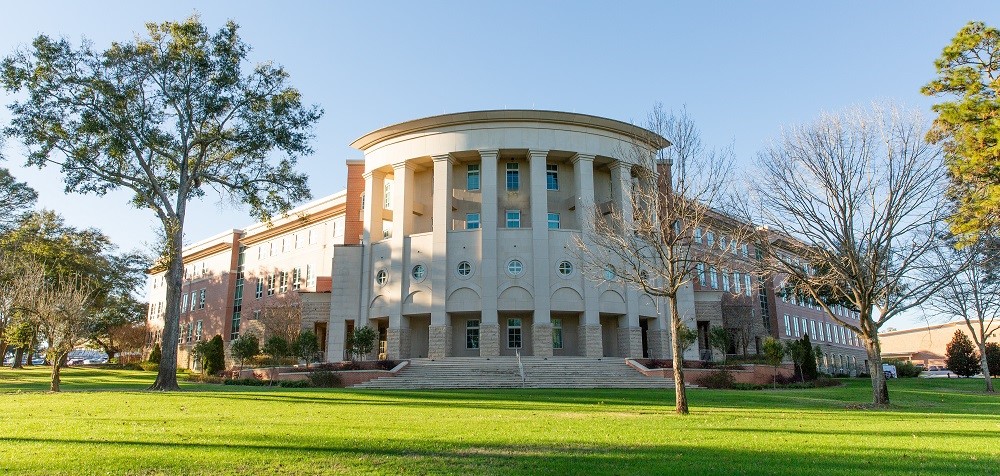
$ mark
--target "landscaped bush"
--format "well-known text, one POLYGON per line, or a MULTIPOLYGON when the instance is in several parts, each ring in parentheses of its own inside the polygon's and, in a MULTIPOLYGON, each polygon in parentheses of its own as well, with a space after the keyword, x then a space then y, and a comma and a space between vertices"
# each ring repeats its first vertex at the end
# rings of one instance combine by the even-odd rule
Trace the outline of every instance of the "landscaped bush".
POLYGON ((309 368, 303 367, 295 367, 289 370, 292 372, 310 372, 314 370, 339 371, 360 370, 391 370, 399 364, 399 361, 391 360, 380 360, 376 361, 357 361, 335 362, 327 362, 314 365, 309 368))
POLYGON ((225 385, 248 386, 267 386, 271 385, 271 382, 254 378, 241 378, 239 379, 224 379, 222 383, 225 385))
POLYGON ((324 388, 328 388, 343 387, 342 377, 334 372, 330 371, 321 370, 313 372, 308 375, 308 383, 315 387, 324 388))
POLYGON ((141 362, 138 364, 142 370, 147 371, 158 371, 159 363, 150 361, 151 362, 141 362))
POLYGON ((162 352, 159 343, 155 343, 152 349, 148 361, 154 363, 159 364, 162 357, 162 352))
POLYGON ((911 378, 918 377, 922 370, 910 361, 888 360, 884 363, 895 365, 897 370, 897 376, 901 378, 911 378))
POLYGON ((695 382, 700 386, 712 389, 732 389, 735 383, 735 378, 730 370, 724 369, 711 372, 698 378, 695 382))
POLYGON ((203 383, 220 384, 224 383, 224 378, 217 376, 210 375, 206 374, 194 373, 190 373, 184 378, 188 381, 193 382, 203 383))
POLYGON ((133 362, 133 363, 122 364, 120 369, 127 370, 144 370, 144 369, 141 364, 143 363, 137 363, 133 362))
POLYGON ((286 380, 284 381, 279 381, 278 386, 282 388, 308 388, 312 386, 309 380, 286 380))

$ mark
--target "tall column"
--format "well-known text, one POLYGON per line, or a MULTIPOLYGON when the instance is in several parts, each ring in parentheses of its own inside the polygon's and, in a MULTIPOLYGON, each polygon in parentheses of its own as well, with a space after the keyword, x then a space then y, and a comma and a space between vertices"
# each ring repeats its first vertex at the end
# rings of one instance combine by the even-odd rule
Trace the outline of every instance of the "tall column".
POLYGON ((370 317, 369 308, 372 298, 372 292, 374 276, 374 263, 372 249, 372 243, 382 239, 382 222, 383 190, 385 172, 374 170, 363 174, 365 185, 362 244, 363 248, 361 287, 361 300, 356 327, 367 326, 370 317))
POLYGON ((391 235, 389 239, 390 249, 390 262, 389 281, 385 293, 389 298, 390 315, 387 336, 387 353, 390 359, 409 358, 409 330, 408 319, 402 316, 402 306, 408 291, 409 272, 407 268, 408 260, 406 254, 406 238, 412 231, 413 218, 412 214, 414 166, 405 161, 393 165, 393 180, 391 193, 392 225, 391 235))
MULTIPOLYGON (((619 319, 618 340, 619 350, 623 357, 642 357, 641 338, 641 330, 639 326, 638 303, 638 290, 633 286, 625 285, 626 314, 619 319)), ((622 211, 623 226, 631 227, 634 219, 633 214, 631 164, 615 160, 611 166, 613 204, 622 211)), ((626 233, 632 230, 621 230, 626 233)))
POLYGON ((497 275, 498 271, 497 258, 498 188, 498 149, 485 149, 479 151, 481 159, 481 207, 480 212, 481 240, 481 263, 479 271, 482 284, 482 308, 480 328, 480 355, 485 357, 498 356, 500 351, 499 325, 497 309, 498 291, 497 275))
POLYGON ((550 312, 550 279, 548 214, 548 197, 546 176, 547 150, 529 150, 530 186, 530 202, 532 234, 532 264, 534 295, 534 315, 532 329, 532 340, 533 354, 537 356, 553 356, 551 317, 550 312))
POLYGON ((454 159, 448 154, 433 156, 433 200, 432 221, 433 256, 430 266, 432 295, 431 320, 429 329, 428 358, 442 358, 452 355, 452 346, 451 339, 452 331, 446 311, 446 303, 449 272, 447 258, 448 233, 452 223, 453 169, 454 159))
MULTIPOLYGON (((593 170, 594 155, 582 154, 577 154, 570 160, 574 167, 574 180, 577 193, 577 201, 575 205, 577 221, 580 225, 582 240, 585 246, 591 246, 590 236, 592 232, 596 215, 593 170)), ((599 313, 599 293, 596 287, 592 285, 584 285, 583 289, 584 293, 584 310, 578 329, 580 354, 589 357, 601 357, 603 353, 602 336, 599 313)))

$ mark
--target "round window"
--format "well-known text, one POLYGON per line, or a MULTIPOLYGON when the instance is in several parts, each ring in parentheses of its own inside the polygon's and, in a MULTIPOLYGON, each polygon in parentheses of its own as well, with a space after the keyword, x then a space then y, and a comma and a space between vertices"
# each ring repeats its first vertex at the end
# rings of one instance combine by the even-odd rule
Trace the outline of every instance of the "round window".
POLYGON ((467 261, 463 261, 458 264, 457 271, 460 276, 469 276, 472 272, 472 268, 471 264, 467 261))
POLYGON ((426 274, 426 268, 423 264, 419 264, 414 266, 411 273, 413 278, 418 281, 423 280, 426 274))
POLYGON ((514 276, 518 276, 522 274, 523 270, 523 264, 520 260, 514 259, 509 262, 507 268, 510 275, 514 276))
POLYGON ((387 283, 388 279, 388 273, 383 269, 384 270, 379 270, 376 275, 376 282, 379 286, 383 286, 387 283))
POLYGON ((610 281, 614 280, 616 276, 616 272, 614 267, 613 266, 609 266, 605 268, 604 272, 604 276, 605 280, 610 281))
POLYGON ((572 274, 573 270, 573 264, 568 261, 563 261, 559 263, 558 268, 559 273, 564 276, 568 276, 572 274))

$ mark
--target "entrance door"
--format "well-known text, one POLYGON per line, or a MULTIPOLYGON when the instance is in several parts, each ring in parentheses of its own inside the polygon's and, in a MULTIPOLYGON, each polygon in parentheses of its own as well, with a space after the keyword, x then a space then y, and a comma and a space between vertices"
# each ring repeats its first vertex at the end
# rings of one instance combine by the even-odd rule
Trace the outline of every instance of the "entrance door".
POLYGON ((649 319, 640 319, 641 338, 642 348, 642 358, 650 358, 649 352, 648 339, 648 331, 649 319))
POLYGON ((387 360, 387 325, 380 323, 378 329, 379 338, 378 353, 378 360, 387 360))
POLYGON ((320 354, 320 361, 326 361, 327 345, 327 323, 323 322, 318 322, 314 324, 314 332, 316 336, 319 346, 320 354))

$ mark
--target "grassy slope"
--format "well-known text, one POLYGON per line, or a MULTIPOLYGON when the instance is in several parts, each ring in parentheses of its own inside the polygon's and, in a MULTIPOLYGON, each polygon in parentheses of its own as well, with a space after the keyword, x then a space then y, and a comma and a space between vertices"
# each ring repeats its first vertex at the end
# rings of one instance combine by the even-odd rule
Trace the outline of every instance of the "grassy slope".
POLYGON ((0 370, 0 474, 101 473, 250 473, 323 474, 327 473, 646 474, 682 473, 693 474, 997 474, 1000 470, 1000 397, 980 393, 981 380, 903 380, 890 382, 893 411, 850 410, 848 405, 869 399, 868 381, 849 381, 843 388, 752 392, 694 390, 689 393, 693 414, 684 418, 672 415, 672 393, 657 390, 380 392, 344 390, 282 389, 186 385, 187 392, 161 394, 140 391, 152 381, 153 373, 73 369, 64 372, 63 394, 46 394, 46 369, 22 371, 0 370))

